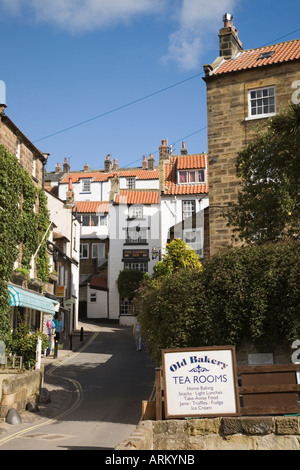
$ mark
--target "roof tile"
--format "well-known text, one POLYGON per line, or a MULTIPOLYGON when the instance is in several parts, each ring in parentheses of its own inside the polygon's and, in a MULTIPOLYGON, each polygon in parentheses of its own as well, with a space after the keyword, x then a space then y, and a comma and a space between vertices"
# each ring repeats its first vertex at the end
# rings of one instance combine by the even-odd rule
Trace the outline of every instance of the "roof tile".
MULTIPOLYGON (((199 184, 195 183, 191 184, 177 184, 177 170, 190 169, 203 169, 207 168, 207 155, 203 153, 204 154, 192 155, 178 156, 174 156, 170 158, 170 163, 165 163, 165 195, 178 195, 201 194, 208 194, 208 182, 199 184)), ((206 178, 208 178, 208 172, 206 172, 206 178)))
POLYGON ((105 201, 78 201, 75 206, 73 210, 75 211, 77 208, 78 213, 108 213, 109 211, 110 206, 109 202, 105 201))
POLYGON ((267 46, 256 49, 253 49, 242 51, 235 57, 224 61, 212 73, 212 75, 218 75, 233 72, 249 69, 262 67, 264 66, 286 62, 300 59, 300 39, 297 39, 286 42, 267 46), (261 53, 273 52, 273 54, 266 58, 260 59, 261 53))
POLYGON ((70 173, 65 176, 61 182, 63 184, 68 183, 71 177, 72 183, 77 183, 80 179, 87 178, 92 178, 96 182, 106 181, 110 178, 114 177, 116 174, 120 177, 135 177, 140 180, 159 179, 159 174, 158 169, 154 170, 132 169, 123 170, 119 169, 113 171, 109 173, 105 173, 100 171, 88 172, 78 172, 70 173))
POLYGON ((159 191, 156 190, 152 191, 125 190, 121 190, 119 195, 118 193, 115 200, 115 204, 159 204, 159 191))

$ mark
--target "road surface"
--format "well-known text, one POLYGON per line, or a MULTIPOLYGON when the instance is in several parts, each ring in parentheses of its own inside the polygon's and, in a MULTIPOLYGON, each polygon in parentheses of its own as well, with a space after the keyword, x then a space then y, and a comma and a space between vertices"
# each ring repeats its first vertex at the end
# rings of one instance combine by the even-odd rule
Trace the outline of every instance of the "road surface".
POLYGON ((56 406, 55 417, 43 418, 31 423, 23 423, 19 425, 9 425, 5 423, 7 432, 0 433, 0 450, 113 450, 117 444, 130 436, 131 432, 135 429, 141 417, 141 410, 142 400, 148 400, 153 392, 155 373, 155 368, 154 364, 145 351, 137 352, 131 328, 117 325, 103 325, 98 328, 98 332, 92 333, 91 341, 85 345, 81 352, 71 354, 69 358, 46 369, 45 380, 45 386, 58 383, 58 390, 52 393, 58 394, 53 398, 52 408, 56 406), (60 383, 63 389, 59 389, 60 383))

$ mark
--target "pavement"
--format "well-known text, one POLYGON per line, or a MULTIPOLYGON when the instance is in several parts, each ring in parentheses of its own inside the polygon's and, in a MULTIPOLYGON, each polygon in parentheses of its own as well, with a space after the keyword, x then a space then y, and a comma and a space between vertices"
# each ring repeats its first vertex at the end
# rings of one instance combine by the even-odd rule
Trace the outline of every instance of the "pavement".
POLYGON ((93 337, 96 332, 100 332, 102 328, 100 323, 86 322, 78 322, 78 329, 73 333, 71 343, 69 338, 61 345, 59 345, 58 353, 56 359, 52 356, 42 357, 42 365, 44 369, 44 381, 43 386, 49 393, 51 401, 47 403, 38 403, 38 410, 35 412, 30 412, 26 410, 18 413, 21 420, 21 424, 9 424, 4 421, 0 421, 0 450, 1 448, 1 443, 15 434, 33 425, 37 426, 41 425, 49 420, 55 420, 55 417, 60 415, 64 409, 68 409, 73 391, 71 383, 65 380, 57 380, 57 377, 53 378, 50 372, 79 353, 89 342, 93 337))

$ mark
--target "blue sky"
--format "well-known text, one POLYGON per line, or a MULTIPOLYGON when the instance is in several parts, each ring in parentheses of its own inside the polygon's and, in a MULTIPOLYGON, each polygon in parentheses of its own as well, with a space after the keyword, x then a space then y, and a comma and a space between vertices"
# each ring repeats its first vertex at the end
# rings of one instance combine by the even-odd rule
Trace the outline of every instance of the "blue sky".
POLYGON ((6 113, 14 122, 41 151, 50 154, 46 169, 52 172, 58 162, 62 163, 67 156, 72 170, 81 170, 86 162, 93 169, 102 168, 107 154, 118 161, 120 167, 140 166, 143 156, 152 153, 158 161, 158 148, 163 138, 173 145, 174 153, 179 153, 183 139, 190 154, 207 151, 206 110, 206 91, 203 76, 203 64, 210 63, 218 56, 218 33, 223 24, 222 18, 225 11, 234 15, 233 21, 245 49, 263 46, 269 43, 285 41, 300 37, 300 4, 298 0, 259 0, 50 0, 0 0, 1 70, 0 79, 6 83, 6 113))

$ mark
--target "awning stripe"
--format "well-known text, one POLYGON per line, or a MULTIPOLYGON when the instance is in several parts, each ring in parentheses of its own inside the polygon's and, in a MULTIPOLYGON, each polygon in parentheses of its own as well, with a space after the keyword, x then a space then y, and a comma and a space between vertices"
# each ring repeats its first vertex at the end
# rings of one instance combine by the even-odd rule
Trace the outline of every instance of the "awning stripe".
POLYGON ((42 295, 36 294, 27 290, 14 286, 8 285, 8 289, 10 296, 10 306, 17 306, 26 307, 47 313, 55 314, 55 310, 54 305, 56 305, 60 302, 47 298, 42 295))

